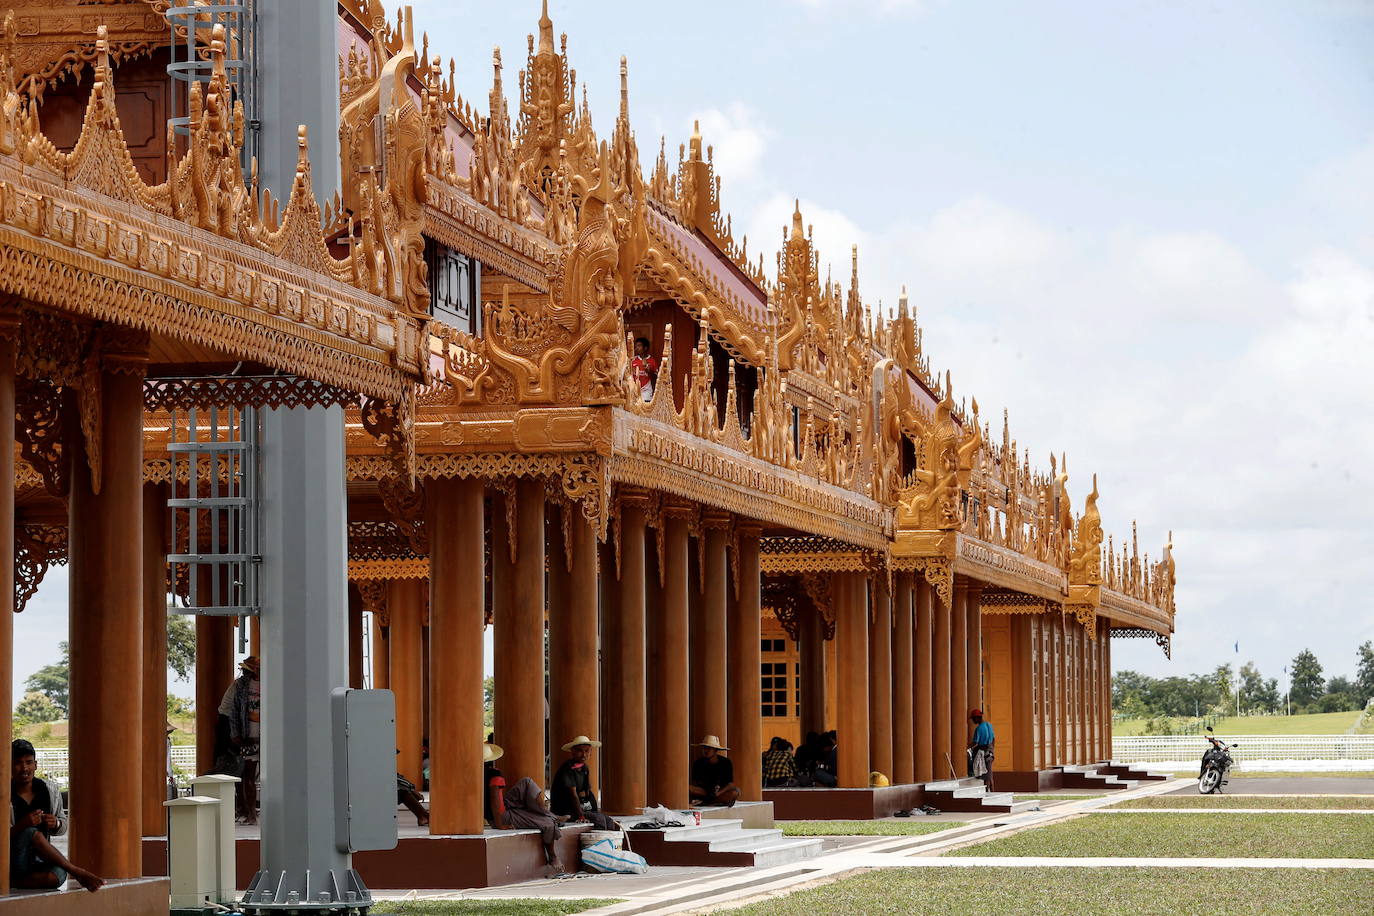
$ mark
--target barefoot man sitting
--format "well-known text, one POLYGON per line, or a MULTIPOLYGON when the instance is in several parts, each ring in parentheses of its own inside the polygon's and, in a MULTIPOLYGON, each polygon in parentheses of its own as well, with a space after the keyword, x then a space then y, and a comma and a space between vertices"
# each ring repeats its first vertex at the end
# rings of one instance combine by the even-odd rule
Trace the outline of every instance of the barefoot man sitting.
POLYGON ((66 834, 67 826, 60 790, 54 782, 36 776, 36 753, 31 742, 18 738, 12 744, 10 866, 12 886, 19 888, 59 889, 65 886, 69 877, 75 878, 86 890, 94 892, 104 884, 104 879, 71 863, 51 842, 51 836, 66 834))

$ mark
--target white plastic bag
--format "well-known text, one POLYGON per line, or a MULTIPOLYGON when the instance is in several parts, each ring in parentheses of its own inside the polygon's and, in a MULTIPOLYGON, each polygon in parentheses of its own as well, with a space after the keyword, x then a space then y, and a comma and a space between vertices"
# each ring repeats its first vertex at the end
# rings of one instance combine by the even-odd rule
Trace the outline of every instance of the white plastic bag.
POLYGON ((627 874, 647 874, 648 866, 644 857, 632 852, 615 849, 610 840, 603 840, 581 850, 582 865, 594 871, 627 874))
POLYGON ((661 825, 665 824, 674 819, 675 812, 662 805, 657 805, 643 808, 643 813, 655 823, 661 825))

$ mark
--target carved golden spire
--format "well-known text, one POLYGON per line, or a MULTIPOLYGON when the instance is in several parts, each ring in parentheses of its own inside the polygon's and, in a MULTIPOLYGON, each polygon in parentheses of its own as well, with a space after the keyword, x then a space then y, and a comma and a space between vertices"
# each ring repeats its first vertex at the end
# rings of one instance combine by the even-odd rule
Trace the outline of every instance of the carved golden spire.
POLYGON ((572 137, 571 120, 575 110, 574 78, 566 60, 566 35, 563 50, 555 52, 552 23, 545 0, 541 11, 537 51, 534 36, 529 35, 527 68, 520 73, 521 98, 518 158, 534 185, 547 194, 553 187, 560 164, 560 143, 572 137))

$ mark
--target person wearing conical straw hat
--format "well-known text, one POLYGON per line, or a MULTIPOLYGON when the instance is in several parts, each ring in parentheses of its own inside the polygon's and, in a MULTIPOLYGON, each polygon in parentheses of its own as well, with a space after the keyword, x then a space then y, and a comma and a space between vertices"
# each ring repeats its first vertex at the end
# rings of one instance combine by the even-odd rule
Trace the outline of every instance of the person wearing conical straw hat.
POLYGON ((607 830, 621 830, 618 823, 600 811, 598 801, 592 789, 588 761, 593 748, 601 746, 601 742, 584 735, 578 735, 561 748, 570 755, 555 772, 551 787, 551 809, 557 815, 566 816, 571 822, 591 822, 596 829, 607 830))
POLYGON ((739 798, 740 791, 733 781, 733 765, 729 758, 722 756, 721 752, 728 750, 715 735, 707 735, 696 745, 702 749, 702 755, 691 764, 689 792, 693 804, 732 807, 739 798))
POLYGON ((484 796, 484 818, 493 827, 504 829, 504 793, 506 782, 502 772, 494 763, 504 755, 504 749, 489 741, 483 744, 484 796))

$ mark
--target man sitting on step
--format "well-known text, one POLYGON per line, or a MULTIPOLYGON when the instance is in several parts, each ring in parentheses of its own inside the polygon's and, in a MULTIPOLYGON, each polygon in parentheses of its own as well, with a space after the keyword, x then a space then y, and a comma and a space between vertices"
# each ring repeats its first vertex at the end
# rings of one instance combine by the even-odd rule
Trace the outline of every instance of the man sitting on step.
POLYGON ((720 751, 728 750, 715 735, 708 735, 697 745, 703 749, 703 755, 691 764, 689 792, 693 804, 733 807, 740 794, 739 788, 733 783, 733 765, 728 758, 721 756, 720 751))
POLYGON ((590 770, 587 762, 593 747, 598 747, 602 744, 582 734, 561 747, 571 755, 555 772, 552 782, 550 807, 554 814, 567 817, 573 822, 589 822, 598 830, 621 830, 618 823, 608 816, 600 812, 596 794, 591 790, 590 770))

